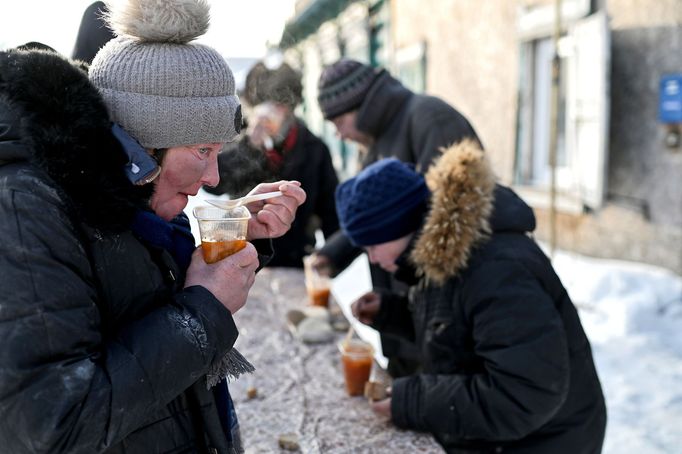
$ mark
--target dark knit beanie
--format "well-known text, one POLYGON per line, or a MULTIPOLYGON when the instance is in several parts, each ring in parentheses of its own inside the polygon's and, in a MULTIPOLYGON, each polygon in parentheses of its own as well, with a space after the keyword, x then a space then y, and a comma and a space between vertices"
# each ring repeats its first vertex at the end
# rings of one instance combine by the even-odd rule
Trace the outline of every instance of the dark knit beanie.
POLYGON ((323 70, 318 83, 318 102, 325 119, 329 120, 360 107, 367 93, 379 74, 383 71, 350 59, 341 59, 323 70))
POLYGON ((393 158, 387 158, 370 165, 356 176, 339 185, 336 191, 336 207, 342 229, 355 246, 370 246, 380 244, 400 238, 419 229, 427 209, 430 193, 423 176, 415 171, 412 166, 393 158))

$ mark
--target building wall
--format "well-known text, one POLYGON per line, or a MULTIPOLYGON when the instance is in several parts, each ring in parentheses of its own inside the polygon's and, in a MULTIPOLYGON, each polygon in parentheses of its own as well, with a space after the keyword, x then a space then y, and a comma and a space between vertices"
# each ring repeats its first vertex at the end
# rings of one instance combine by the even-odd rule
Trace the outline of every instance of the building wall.
POLYGON ((393 44, 396 50, 424 41, 426 47, 427 76, 426 92, 442 98, 451 104, 469 119, 479 135, 490 156, 498 176, 506 183, 511 182, 513 172, 518 64, 519 59, 516 41, 515 3, 508 0, 487 0, 478 2, 449 0, 431 0, 426 8, 422 0, 394 0, 392 19, 393 44))
MULTIPOLYGON (((559 213, 557 217, 558 248, 601 258, 627 260, 647 263, 667 268, 682 275, 682 229, 676 226, 656 225, 647 221, 635 211, 612 204, 608 204, 599 213, 576 215, 559 213)), ((549 213, 543 209, 535 209, 538 226, 535 237, 542 240, 548 239, 549 213)))
MULTIPOLYGON (((682 72, 682 0, 603 0, 592 4, 607 10, 611 20, 612 57, 610 139, 606 206, 597 213, 575 214, 559 213, 557 247, 595 256, 641 261, 661 265, 682 273, 682 148, 668 149, 664 143, 664 128, 658 123, 657 116, 659 78, 663 73, 682 72)), ((427 47, 427 92, 441 97, 454 105, 472 121, 492 159, 497 174, 505 184, 511 181, 514 167, 519 51, 517 28, 518 12, 521 6, 553 4, 550 0, 521 1, 493 0, 474 2, 451 0, 431 0, 427 9, 420 0, 394 0, 393 28, 396 49, 423 40, 427 47)), ((548 240, 548 210, 535 206, 538 223, 537 238, 548 240)))
POLYGON ((660 76, 669 73, 682 73, 682 0, 602 0, 598 6, 605 7, 611 19, 611 39, 612 45, 610 138, 607 195, 608 205, 599 212, 587 217, 578 217, 569 224, 560 224, 560 244, 577 251, 603 257, 614 257, 646 262, 666 267, 682 274, 682 148, 669 149, 664 145, 665 129, 658 121, 657 116, 660 76))
POLYGON ((665 145, 665 127, 658 122, 657 115, 660 77, 669 73, 682 73, 682 0, 608 0, 607 9, 612 19, 612 110, 610 142, 609 191, 612 201, 638 210, 657 225, 682 227, 682 148, 669 149, 665 145))

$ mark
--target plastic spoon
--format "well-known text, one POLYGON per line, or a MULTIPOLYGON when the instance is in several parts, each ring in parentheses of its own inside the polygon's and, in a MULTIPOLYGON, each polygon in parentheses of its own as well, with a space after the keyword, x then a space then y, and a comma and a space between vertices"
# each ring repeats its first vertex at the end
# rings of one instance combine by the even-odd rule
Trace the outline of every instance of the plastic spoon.
POLYGON ((216 207, 223 209, 231 209, 256 201, 277 197, 284 195, 281 191, 275 191, 273 192, 263 193, 259 194, 249 195, 240 198, 228 200, 206 199, 205 202, 216 207))

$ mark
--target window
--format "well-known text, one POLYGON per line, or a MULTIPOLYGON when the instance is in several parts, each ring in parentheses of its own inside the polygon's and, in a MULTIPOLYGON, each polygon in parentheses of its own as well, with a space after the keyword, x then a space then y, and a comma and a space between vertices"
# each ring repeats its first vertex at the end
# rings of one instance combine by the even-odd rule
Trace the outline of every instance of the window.
MULTIPOLYGON (((554 47, 551 38, 543 38, 522 44, 521 57, 522 76, 520 82, 520 90, 521 102, 519 108, 520 121, 517 142, 516 183, 524 185, 548 187, 550 183, 550 167, 549 162, 551 107, 551 76, 554 47)), ((557 172, 559 176, 559 187, 568 187, 568 179, 565 139, 566 64, 562 62, 560 80, 560 100, 558 108, 557 153, 557 172)))
MULTIPOLYGON (((574 20, 559 43, 559 55, 561 59, 560 88, 557 131, 557 188, 561 197, 572 200, 576 210, 586 206, 597 210, 603 202, 607 156, 610 50, 607 17, 603 11, 579 20, 574 20)), ((546 35, 533 37, 521 43, 521 55, 515 164, 515 184, 521 188, 531 188, 543 191, 549 189, 551 172, 549 163, 550 127, 551 74, 554 49, 552 39, 546 35)))
POLYGON ((425 91, 426 87, 426 43, 418 43, 418 44, 399 49, 396 53, 396 74, 398 79, 408 88, 417 93, 421 93, 425 91))
POLYGON ((376 0, 369 6, 369 28, 370 62, 373 66, 389 67, 390 32, 389 30, 390 24, 390 15, 389 0, 376 0))

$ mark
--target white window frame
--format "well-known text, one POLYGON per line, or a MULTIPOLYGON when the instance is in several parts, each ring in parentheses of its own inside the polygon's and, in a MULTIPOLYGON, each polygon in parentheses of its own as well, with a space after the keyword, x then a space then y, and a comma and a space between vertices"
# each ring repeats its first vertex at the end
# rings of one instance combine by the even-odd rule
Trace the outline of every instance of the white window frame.
POLYGON ((395 73, 403 84, 415 92, 422 93, 426 90, 427 83, 426 78, 426 42, 419 42, 396 50, 395 55, 395 73), (422 72, 419 76, 421 79, 420 83, 407 77, 405 72, 411 72, 415 70, 422 72))
MULTIPOLYGON (((607 17, 603 11, 580 20, 580 15, 589 11, 589 2, 576 0, 572 2, 564 2, 563 17, 570 24, 559 44, 559 55, 562 60, 562 92, 564 102, 560 117, 564 120, 559 131, 559 162, 557 168, 558 210, 570 212, 582 212, 584 208, 599 209, 603 204, 607 166, 610 47, 607 17)), ((521 49, 527 53, 520 84, 526 83, 526 90, 520 90, 519 121, 515 169, 517 177, 515 189, 533 206, 543 208, 550 206, 548 194, 550 177, 549 156, 549 104, 553 47, 547 26, 551 17, 551 6, 534 10, 528 16, 520 15, 521 49)))

